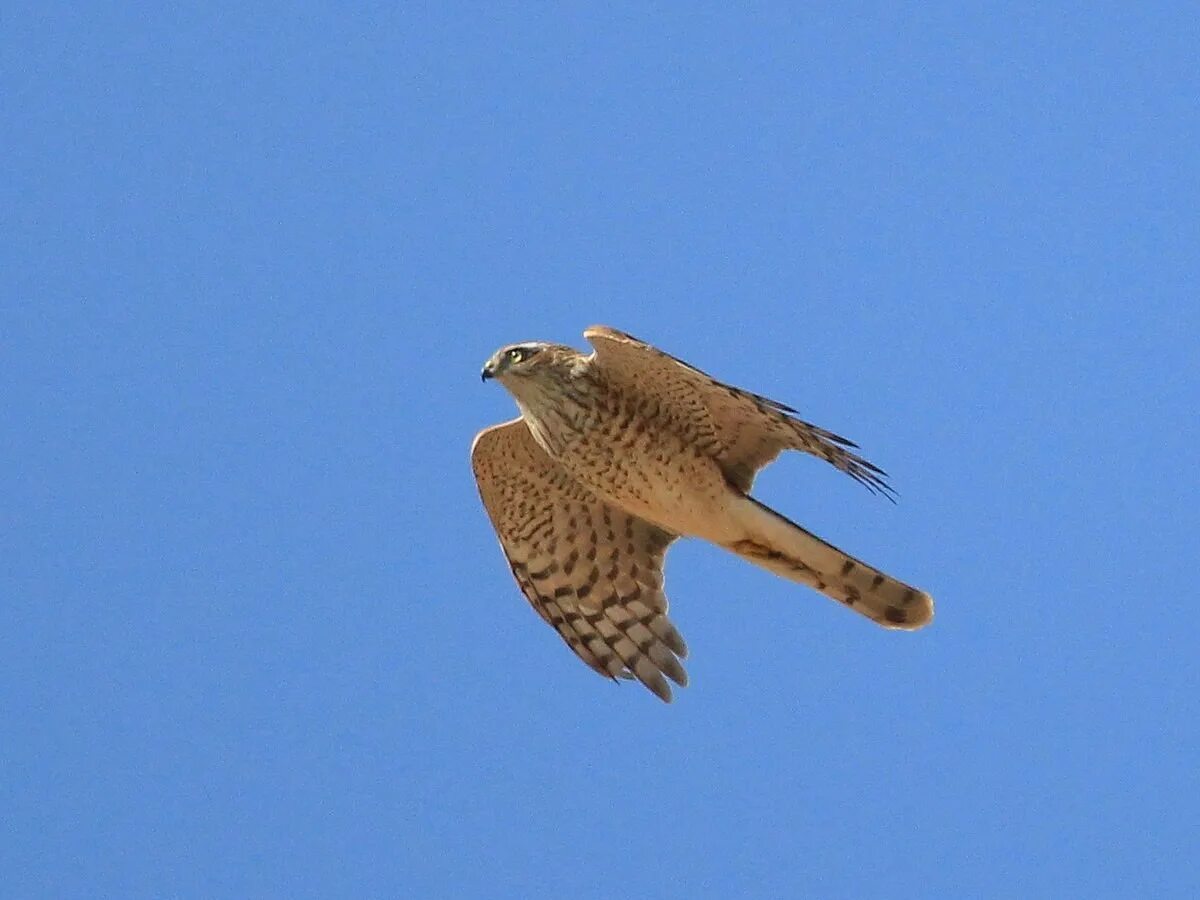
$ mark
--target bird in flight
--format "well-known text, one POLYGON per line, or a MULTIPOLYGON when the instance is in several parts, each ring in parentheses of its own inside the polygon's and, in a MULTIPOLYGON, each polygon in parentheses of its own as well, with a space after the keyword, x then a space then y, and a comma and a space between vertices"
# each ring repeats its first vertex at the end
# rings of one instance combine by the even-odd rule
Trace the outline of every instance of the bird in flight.
POLYGON ((532 342, 504 346, 485 363, 481 378, 496 380, 512 394, 522 415, 481 431, 472 444, 471 459, 480 494, 517 583, 536 611, 589 667, 607 678, 635 678, 664 701, 671 701, 670 681, 685 687, 687 645, 668 617, 662 564, 668 546, 679 536, 701 537, 787 579, 811 587, 889 629, 915 630, 932 621, 933 598, 832 546, 749 495, 756 473, 786 449, 817 455, 874 492, 892 496, 884 472, 857 454, 853 442, 795 417, 791 407, 716 380, 692 366, 628 334, 602 325, 583 332, 595 350, 586 355, 566 345, 532 342))

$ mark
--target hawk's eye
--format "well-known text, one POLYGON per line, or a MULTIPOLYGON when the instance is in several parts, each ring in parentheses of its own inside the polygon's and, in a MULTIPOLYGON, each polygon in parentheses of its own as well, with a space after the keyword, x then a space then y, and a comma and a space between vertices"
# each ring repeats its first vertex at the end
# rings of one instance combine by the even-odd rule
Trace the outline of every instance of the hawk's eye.
POLYGON ((507 351, 507 356, 512 363, 519 363, 525 359, 528 354, 526 350, 519 348, 514 348, 507 351))

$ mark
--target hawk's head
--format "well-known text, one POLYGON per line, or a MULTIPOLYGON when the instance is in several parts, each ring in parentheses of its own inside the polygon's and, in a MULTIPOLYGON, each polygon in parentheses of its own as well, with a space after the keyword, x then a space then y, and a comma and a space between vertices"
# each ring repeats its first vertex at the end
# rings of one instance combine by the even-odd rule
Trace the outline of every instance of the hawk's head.
POLYGON ((549 374, 578 359, 581 355, 570 347, 542 342, 525 342, 506 346, 497 351, 484 365, 481 375, 482 380, 495 378, 511 390, 519 381, 549 374))
POLYGON ((481 373, 484 380, 495 379, 512 395, 535 437, 545 449, 561 445, 560 432, 571 422, 582 407, 584 398, 590 391, 587 374, 591 358, 568 346, 541 342, 524 342, 503 347, 488 360, 481 373))

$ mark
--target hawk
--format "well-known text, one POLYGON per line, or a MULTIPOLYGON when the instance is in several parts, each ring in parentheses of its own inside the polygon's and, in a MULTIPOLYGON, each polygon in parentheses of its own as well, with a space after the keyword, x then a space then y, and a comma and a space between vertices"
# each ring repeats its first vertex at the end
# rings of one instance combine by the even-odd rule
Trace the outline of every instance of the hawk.
POLYGON ((482 379, 495 379, 514 396, 521 416, 478 433, 470 455, 480 494, 517 583, 536 611, 589 667, 607 678, 635 678, 664 701, 671 701, 670 681, 685 687, 686 643, 668 618, 662 565, 667 548, 679 536, 701 537, 791 581, 810 586, 887 628, 913 630, 931 622, 933 598, 827 543, 749 495, 756 473, 786 449, 815 454, 873 491, 892 496, 883 471, 855 453, 855 443, 795 417, 789 406, 715 380, 700 370, 628 334, 595 325, 583 333, 595 350, 587 355, 565 345, 534 342, 504 346, 483 366, 482 379))

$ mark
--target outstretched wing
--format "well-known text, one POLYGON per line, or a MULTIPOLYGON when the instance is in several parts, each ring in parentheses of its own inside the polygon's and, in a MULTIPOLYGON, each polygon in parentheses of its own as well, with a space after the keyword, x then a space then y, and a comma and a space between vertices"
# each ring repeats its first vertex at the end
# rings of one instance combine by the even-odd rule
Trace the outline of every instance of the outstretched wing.
POLYGON ((698 369, 624 332, 597 324, 583 333, 595 349, 595 362, 614 383, 635 389, 648 383, 654 384, 655 394, 690 424, 702 444, 710 447, 731 483, 743 491, 749 490, 757 472, 785 449, 799 450, 820 457, 873 491, 892 499, 894 492, 885 480, 886 473, 854 452, 858 445, 845 438, 794 417, 795 409, 760 395, 722 383, 698 369))
POLYGON ((663 561, 666 549, 675 536, 643 520, 609 506, 575 481, 536 443, 522 418, 481 431, 472 445, 472 464, 482 499, 519 586, 532 605, 587 665, 606 678, 635 677, 667 703, 672 697, 667 677, 683 687, 688 679, 679 660, 686 656, 686 644, 666 615, 668 606, 663 590, 663 561))

